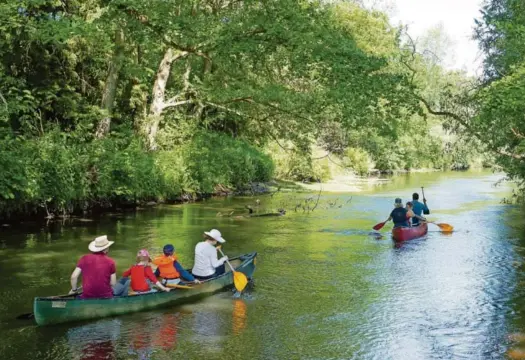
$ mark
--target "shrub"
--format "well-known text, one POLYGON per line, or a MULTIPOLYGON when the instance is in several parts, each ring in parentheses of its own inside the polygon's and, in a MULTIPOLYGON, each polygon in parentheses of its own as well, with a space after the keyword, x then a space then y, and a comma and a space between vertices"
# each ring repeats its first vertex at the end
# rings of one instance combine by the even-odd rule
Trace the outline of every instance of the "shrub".
POLYGON ((243 141, 234 139, 226 135, 203 132, 196 135, 193 141, 173 149, 156 152, 146 152, 140 140, 132 135, 87 141, 74 133, 67 134, 56 131, 37 138, 29 139, 16 138, 6 135, 0 148, 0 216, 7 216, 13 212, 34 212, 43 209, 50 213, 69 213, 99 204, 106 206, 124 204, 133 204, 139 201, 165 199, 172 200, 184 193, 211 193, 217 184, 235 187, 240 187, 254 181, 268 181, 273 175, 274 167, 270 157, 243 141))

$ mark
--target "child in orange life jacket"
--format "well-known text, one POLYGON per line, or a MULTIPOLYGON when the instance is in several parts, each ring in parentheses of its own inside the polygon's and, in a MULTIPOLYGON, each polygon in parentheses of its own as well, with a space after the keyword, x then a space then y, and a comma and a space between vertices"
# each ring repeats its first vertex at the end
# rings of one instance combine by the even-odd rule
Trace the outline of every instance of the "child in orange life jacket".
POLYGON ((151 260, 148 251, 144 249, 138 251, 137 258, 137 264, 131 267, 122 274, 124 278, 131 276, 131 286, 132 290, 138 293, 144 293, 155 292, 158 290, 150 288, 154 284, 164 291, 168 292, 171 290, 163 286, 157 279, 153 273, 152 269, 149 265, 151 260))
POLYGON ((163 255, 159 256, 152 261, 157 267, 155 275, 163 278, 164 285, 169 284, 177 284, 181 282, 181 277, 185 280, 189 282, 200 283, 200 280, 195 279, 193 275, 182 267, 178 261, 175 252, 174 245, 168 244, 163 247, 163 255))

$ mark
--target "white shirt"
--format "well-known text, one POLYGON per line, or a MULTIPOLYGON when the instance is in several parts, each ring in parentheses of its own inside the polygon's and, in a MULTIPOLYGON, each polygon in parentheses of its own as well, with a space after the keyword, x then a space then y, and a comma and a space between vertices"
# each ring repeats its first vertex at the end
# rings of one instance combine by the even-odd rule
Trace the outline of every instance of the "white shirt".
POLYGON ((217 251, 215 247, 211 244, 206 241, 197 244, 195 248, 195 255, 194 266, 192 270, 193 275, 205 277, 210 276, 214 274, 216 270, 215 269, 225 263, 226 257, 222 257, 220 260, 217 256, 217 251))

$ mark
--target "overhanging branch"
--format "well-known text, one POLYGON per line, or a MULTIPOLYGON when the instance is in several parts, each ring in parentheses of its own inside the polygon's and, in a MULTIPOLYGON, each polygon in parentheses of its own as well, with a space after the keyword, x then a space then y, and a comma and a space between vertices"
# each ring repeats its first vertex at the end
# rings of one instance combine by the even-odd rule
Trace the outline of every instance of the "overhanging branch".
POLYGON ((163 108, 164 111, 165 109, 180 106, 186 104, 192 103, 194 101, 190 100, 184 100, 182 101, 177 101, 173 102, 167 101, 169 102, 164 103, 163 108))
MULTIPOLYGON (((422 96, 416 95, 417 98, 422 102, 429 113, 433 115, 447 117, 454 119, 456 121, 462 126, 473 136, 482 142, 482 143, 487 144, 487 139, 483 137, 480 133, 476 131, 460 116, 454 113, 447 111, 437 111, 433 109, 428 102, 422 96)), ((525 156, 523 155, 511 153, 503 149, 498 148, 491 144, 488 144, 491 149, 497 153, 504 156, 510 157, 517 160, 524 160, 525 156)))

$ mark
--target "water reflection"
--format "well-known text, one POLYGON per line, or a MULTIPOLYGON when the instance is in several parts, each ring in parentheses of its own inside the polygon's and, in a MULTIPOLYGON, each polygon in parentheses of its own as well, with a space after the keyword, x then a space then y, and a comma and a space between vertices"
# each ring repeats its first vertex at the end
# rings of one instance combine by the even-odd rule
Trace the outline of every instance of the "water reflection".
POLYGON ((238 335, 242 333, 246 326, 247 314, 247 305, 243 299, 233 299, 232 326, 232 330, 233 334, 238 335))
POLYGON ((122 337, 122 341, 129 343, 127 353, 135 358, 142 360, 147 360, 151 359, 154 353, 160 351, 170 351, 176 349, 178 332, 180 328, 180 319, 184 316, 191 316, 191 313, 172 312, 167 311, 162 313, 138 314, 135 319, 129 319, 125 326, 125 332, 122 337))
POLYGON ((160 327, 153 341, 153 347, 161 349, 167 351, 175 348, 177 342, 178 322, 181 315, 179 312, 175 314, 163 314, 161 322, 160 327))
POLYGON ((115 359, 115 349, 116 343, 120 336, 121 324, 121 320, 104 320, 89 324, 75 327, 67 331, 67 340, 69 351, 71 355, 71 359, 88 360, 94 360, 115 359))
POLYGON ((141 313, 110 320, 103 320, 73 327, 67 331, 67 341, 68 355, 64 354, 64 359, 86 360, 100 360, 121 358, 124 350, 127 359, 150 360, 156 358, 156 354, 168 354, 177 352, 178 337, 183 333, 183 338, 188 339, 202 352, 209 354, 221 352, 229 335, 240 336, 246 329, 248 314, 248 306, 245 298, 232 298, 231 293, 217 295, 198 303, 159 312, 141 313))
POLYGON ((511 342, 511 346, 506 354, 509 359, 514 360, 525 360, 525 333, 515 333, 510 335, 509 336, 509 341, 511 342))

